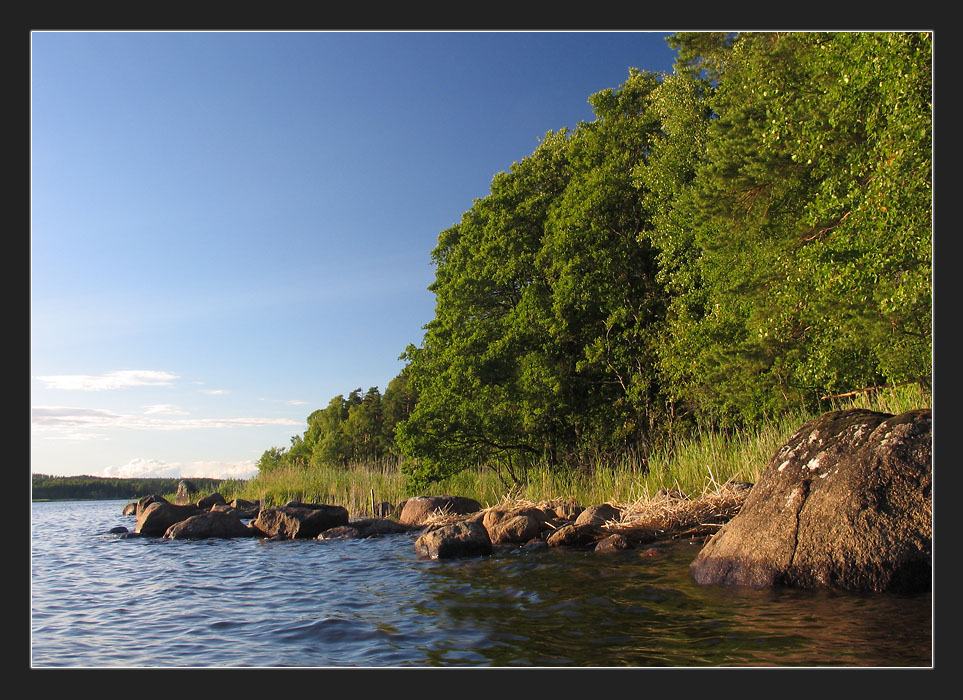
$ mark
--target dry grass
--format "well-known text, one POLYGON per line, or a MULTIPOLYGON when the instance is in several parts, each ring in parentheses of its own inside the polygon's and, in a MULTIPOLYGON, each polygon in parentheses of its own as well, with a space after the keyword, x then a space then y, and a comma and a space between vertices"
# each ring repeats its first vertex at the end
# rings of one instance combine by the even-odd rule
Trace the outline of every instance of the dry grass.
MULTIPOLYGON (((667 493, 659 493, 651 497, 644 497, 627 504, 609 501, 610 504, 621 509, 621 519, 607 522, 600 528, 610 534, 618 533, 633 541, 648 542, 665 539, 711 535, 738 513, 750 492, 749 488, 739 488, 730 484, 725 484, 713 489, 707 489, 700 495, 693 498, 684 496, 676 497, 667 493)), ((514 510, 524 508, 551 508, 571 499, 554 499, 538 502, 507 493, 496 503, 482 510, 514 510)), ((479 515, 475 514, 454 514, 443 508, 439 508, 428 516, 425 525, 430 528, 452 524, 479 515)))
POLYGON ((606 523, 604 528, 611 533, 620 533, 631 539, 645 539, 675 537, 694 537, 713 533, 738 513, 751 491, 747 488, 738 488, 725 485, 714 490, 705 490, 700 496, 677 498, 667 494, 658 494, 654 497, 622 506, 622 516, 619 521, 606 523))

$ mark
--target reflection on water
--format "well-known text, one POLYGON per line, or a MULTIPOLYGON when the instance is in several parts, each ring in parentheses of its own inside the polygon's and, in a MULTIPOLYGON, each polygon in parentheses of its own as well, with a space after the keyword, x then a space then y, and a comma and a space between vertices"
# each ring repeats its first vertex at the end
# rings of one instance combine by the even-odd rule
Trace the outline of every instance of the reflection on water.
MULTIPOLYGON (((857 595, 784 589, 757 591, 698 586, 686 575, 698 546, 678 542, 665 548, 663 557, 641 558, 636 551, 603 556, 589 552, 551 551, 514 554, 467 562, 435 562, 425 567, 433 602, 422 607, 425 613, 445 618, 454 628, 469 631, 488 630, 463 663, 505 665, 663 666, 750 665, 823 666, 930 665, 930 596, 857 595)), ((454 663, 463 649, 460 638, 453 644, 444 644, 428 653, 430 663, 454 663)))
POLYGON ((383 666, 929 666, 931 662, 931 596, 861 595, 791 590, 753 591, 697 586, 687 574, 699 545, 677 542, 652 558, 629 552, 598 555, 588 552, 499 550, 491 557, 452 561, 426 561, 415 558, 412 535, 396 535, 372 540, 281 542, 242 540, 179 541, 118 538, 104 533, 118 523, 133 528, 133 518, 120 515, 123 502, 34 503, 32 510, 32 661, 36 667, 383 666))

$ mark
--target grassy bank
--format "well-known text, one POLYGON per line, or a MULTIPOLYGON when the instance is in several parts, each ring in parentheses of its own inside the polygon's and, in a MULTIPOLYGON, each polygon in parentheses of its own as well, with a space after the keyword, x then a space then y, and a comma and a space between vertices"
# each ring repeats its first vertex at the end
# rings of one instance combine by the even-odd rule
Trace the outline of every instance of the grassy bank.
MULTIPOLYGON (((509 497, 539 502, 557 498, 574 498, 584 505, 607 502, 626 505, 651 499, 660 489, 677 489, 692 496, 712 491, 729 480, 755 482, 771 457, 805 421, 817 415, 798 412, 765 423, 757 428, 727 432, 699 430, 650 455, 647 470, 641 470, 628 463, 597 463, 572 473, 554 472, 545 466, 528 469, 522 484, 509 489, 490 468, 468 469, 436 484, 429 495, 450 494, 474 498, 484 506, 493 505, 509 497)), ((261 475, 246 482, 225 482, 222 492, 227 498, 259 499, 267 506, 295 500, 343 505, 353 517, 370 513, 371 491, 376 502, 386 501, 396 504, 410 495, 398 462, 387 461, 380 464, 308 469, 292 467, 261 475)), ((912 409, 931 407, 931 396, 914 385, 837 400, 829 408, 865 408, 896 414, 912 409)))

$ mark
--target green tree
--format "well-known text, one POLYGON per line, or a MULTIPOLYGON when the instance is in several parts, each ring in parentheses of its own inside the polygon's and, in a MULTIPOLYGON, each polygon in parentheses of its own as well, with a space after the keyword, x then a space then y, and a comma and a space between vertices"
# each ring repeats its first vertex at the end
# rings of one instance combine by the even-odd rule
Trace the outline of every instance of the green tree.
POLYGON ((266 474, 274 471, 286 463, 286 449, 273 446, 263 452, 257 463, 257 467, 260 474, 266 474))
POLYGON ((660 404, 653 331, 665 311, 656 277, 654 249, 637 239, 648 217, 632 178, 633 167, 644 160, 659 127, 649 110, 649 95, 659 82, 655 76, 633 70, 623 86, 591 96, 597 119, 569 131, 549 132, 534 153, 494 177, 489 196, 477 201, 457 225, 443 232, 434 251, 436 311, 420 348, 408 350, 410 378, 419 400, 409 420, 400 425, 396 435, 415 483, 444 477, 474 463, 493 465, 507 480, 518 480, 531 462, 546 460, 557 467, 572 466, 605 452, 648 449, 660 404))
MULTIPOLYGON (((927 35, 901 33, 744 33, 728 46, 714 48, 717 85, 703 92, 710 115, 692 176, 668 177, 682 187, 669 196, 651 238, 662 243, 662 272, 675 294, 670 315, 672 331, 662 360, 675 394, 685 397, 697 410, 718 420, 751 420, 794 403, 816 403, 820 395, 875 384, 930 377, 931 116, 930 41, 927 35)), ((673 145, 681 149, 698 130, 696 126, 673 145)), ((649 183, 665 173, 637 173, 649 183)))

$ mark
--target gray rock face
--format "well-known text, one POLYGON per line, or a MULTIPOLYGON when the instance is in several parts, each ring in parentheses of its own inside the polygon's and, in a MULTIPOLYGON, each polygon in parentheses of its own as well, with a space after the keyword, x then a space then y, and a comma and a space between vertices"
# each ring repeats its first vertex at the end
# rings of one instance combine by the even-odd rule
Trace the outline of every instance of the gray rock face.
POLYGON ((169 539, 190 539, 229 538, 253 536, 254 531, 244 525, 236 515, 219 511, 210 511, 197 514, 175 524, 168 528, 163 537, 169 539))
POLYGON ((473 499, 464 497, 443 495, 444 496, 416 497, 406 500, 400 514, 399 521, 404 524, 418 526, 424 525, 431 514, 438 510, 451 514, 470 514, 481 510, 481 505, 473 499))
POLYGON ((909 592, 929 589, 932 581, 932 438, 930 410, 914 410, 898 416, 862 410, 830 412, 807 423, 775 454, 749 495, 740 512, 707 543, 689 569, 696 582, 762 587, 784 585, 808 588, 835 588, 849 590, 909 592))
POLYGON ((252 523, 252 527, 270 537, 285 539, 316 538, 324 530, 348 524, 349 519, 347 510, 340 506, 291 502, 284 506, 262 509, 252 523))
POLYGON ((195 505, 176 505, 162 500, 151 503, 138 515, 134 532, 147 536, 162 537, 168 528, 177 523, 199 513, 195 505))
POLYGON ((492 543, 484 526, 479 520, 470 520, 455 523, 430 530, 421 535, 415 543, 415 549, 418 556, 427 558, 438 559, 472 556, 484 556, 492 553, 492 543))

